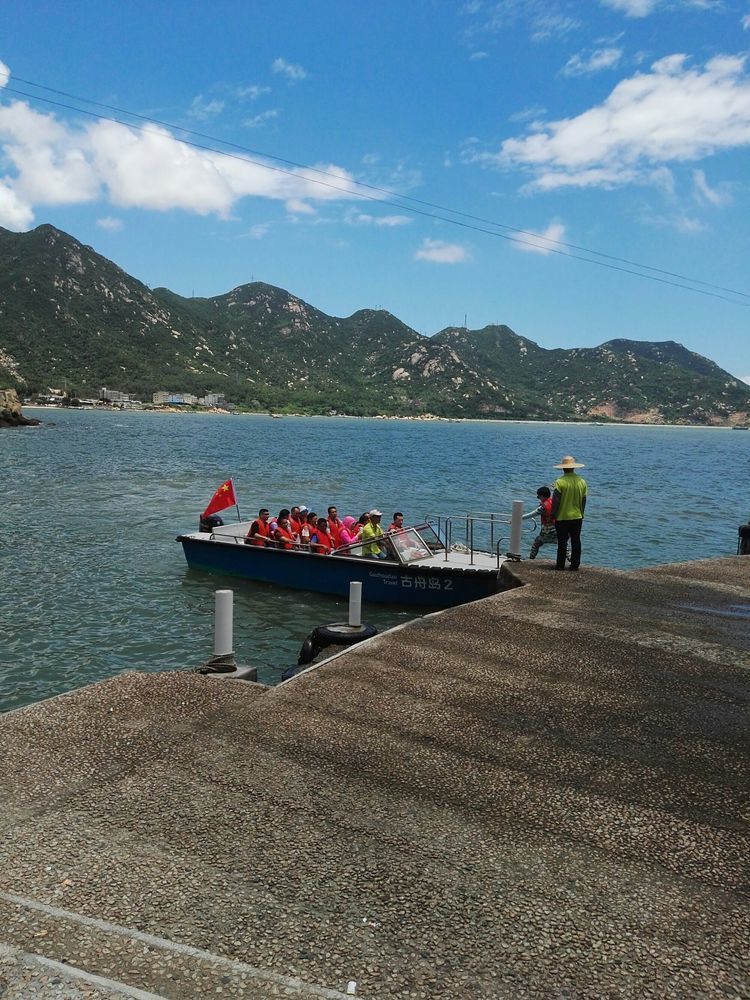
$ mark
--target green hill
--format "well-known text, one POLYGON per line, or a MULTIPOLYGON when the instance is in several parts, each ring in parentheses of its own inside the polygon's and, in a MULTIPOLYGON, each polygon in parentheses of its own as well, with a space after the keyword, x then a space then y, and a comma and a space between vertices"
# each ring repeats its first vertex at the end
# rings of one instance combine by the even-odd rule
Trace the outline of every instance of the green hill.
POLYGON ((614 340, 593 349, 546 350, 501 325, 474 331, 450 327, 428 339, 383 310, 361 310, 346 318, 331 317, 284 290, 258 281, 211 298, 184 298, 162 287, 152 290, 88 247, 48 224, 29 232, 19 234, 0 229, 0 383, 28 394, 66 385, 87 396, 105 385, 148 398, 154 390, 221 392, 236 403, 251 408, 317 413, 393 414, 546 419, 635 419, 697 423, 747 422, 750 409, 750 387, 679 344, 614 340))

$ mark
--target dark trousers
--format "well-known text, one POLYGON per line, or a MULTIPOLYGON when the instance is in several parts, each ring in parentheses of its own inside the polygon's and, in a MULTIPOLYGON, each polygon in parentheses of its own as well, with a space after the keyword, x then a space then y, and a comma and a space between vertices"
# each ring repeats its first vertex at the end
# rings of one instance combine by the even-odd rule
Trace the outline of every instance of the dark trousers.
POLYGON ((580 537, 582 525, 582 519, 573 519, 571 520, 557 520, 555 525, 557 536, 557 552, 556 569, 564 569, 568 542, 570 539, 571 551, 571 560, 570 567, 573 571, 579 567, 581 558, 581 544, 580 537))

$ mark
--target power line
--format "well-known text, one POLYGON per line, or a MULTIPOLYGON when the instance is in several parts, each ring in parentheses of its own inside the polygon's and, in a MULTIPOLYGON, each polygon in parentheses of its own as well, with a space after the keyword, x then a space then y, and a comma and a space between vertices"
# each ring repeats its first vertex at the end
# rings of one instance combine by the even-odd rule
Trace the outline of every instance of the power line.
MULTIPOLYGON (((305 181, 352 196, 484 234, 501 238, 523 246, 530 246, 573 259, 719 299, 735 304, 749 306, 750 302, 741 301, 717 293, 722 292, 750 300, 750 293, 723 286, 562 241, 550 239, 531 232, 406 195, 360 181, 352 181, 358 190, 305 175, 305 181), (516 234, 512 236, 484 227, 491 226, 516 234), (417 205, 436 210, 430 212, 413 206, 417 205), (590 256, 567 252, 575 249, 590 256), (483 224, 476 225, 461 219, 471 220, 483 224), (449 218, 444 212, 458 217, 449 218)), ((150 117, 59 90, 18 77, 12 79, 33 87, 122 115, 229 147, 247 155, 238 155, 184 138, 170 137, 191 147, 231 158, 300 179, 299 170, 330 178, 330 174, 320 169, 242 146, 238 144, 150 117), (297 169, 292 171, 251 157, 260 156, 297 169)), ((102 120, 114 122, 145 133, 154 133, 146 127, 57 101, 6 85, 3 90, 39 102, 102 120)))
MULTIPOLYGON (((49 87, 18 77, 13 77, 18 81, 49 92, 180 132, 227 146, 252 156, 259 156, 300 169, 326 176, 331 176, 318 168, 280 157, 181 126, 150 117, 49 87)), ((598 251, 579 245, 544 237, 544 243, 533 245, 547 249, 549 244, 580 251, 590 255, 624 264, 718 290, 745 297, 750 297, 749 293, 686 276, 679 273, 598 251)), ((540 239, 538 234, 492 220, 453 209, 361 181, 356 181, 357 186, 393 198, 398 198, 403 202, 409 202, 484 224, 489 225, 535 239, 540 239)), ((400 204, 405 211, 407 206, 400 204)), ((518 241, 528 245, 527 241, 518 241)))

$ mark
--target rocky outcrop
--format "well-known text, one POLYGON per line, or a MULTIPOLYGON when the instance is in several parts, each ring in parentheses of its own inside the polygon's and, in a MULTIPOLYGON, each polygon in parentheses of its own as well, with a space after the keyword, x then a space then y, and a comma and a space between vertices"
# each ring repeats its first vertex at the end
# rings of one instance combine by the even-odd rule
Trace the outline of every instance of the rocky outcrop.
POLYGON ((16 391, 12 389, 0 389, 0 428, 5 427, 31 426, 38 425, 41 421, 34 419, 24 417, 16 391))

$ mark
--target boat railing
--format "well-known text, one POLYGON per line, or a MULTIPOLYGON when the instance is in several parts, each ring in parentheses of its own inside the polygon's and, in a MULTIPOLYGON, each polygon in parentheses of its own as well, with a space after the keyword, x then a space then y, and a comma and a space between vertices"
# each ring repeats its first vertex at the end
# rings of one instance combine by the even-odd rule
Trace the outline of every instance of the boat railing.
MULTIPOLYGON (((483 512, 479 511, 444 515, 425 514, 424 521, 430 525, 443 543, 444 549, 444 561, 448 560, 450 551, 463 548, 469 555, 470 566, 474 564, 475 553, 495 554, 499 568, 501 557, 500 547, 504 536, 510 536, 511 514, 502 512, 483 512)), ((528 529, 537 531, 537 523, 533 517, 521 522, 528 529)))

